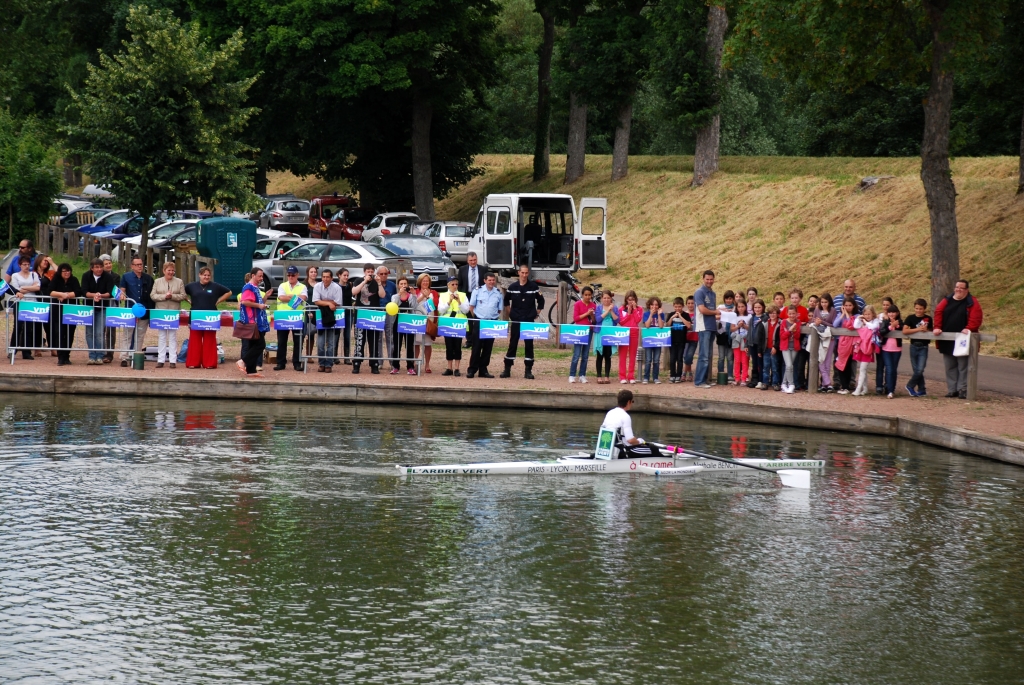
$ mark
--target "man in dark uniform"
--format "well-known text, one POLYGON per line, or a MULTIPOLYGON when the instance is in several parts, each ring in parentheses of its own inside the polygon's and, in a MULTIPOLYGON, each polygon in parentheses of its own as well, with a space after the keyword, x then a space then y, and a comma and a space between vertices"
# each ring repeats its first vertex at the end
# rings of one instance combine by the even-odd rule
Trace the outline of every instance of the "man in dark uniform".
MULTIPOLYGON (((520 322, 534 322, 543 311, 544 301, 537 283, 529 279, 530 271, 529 266, 523 265, 518 269, 519 278, 517 282, 513 282, 505 291, 504 304, 510 320, 510 333, 508 350, 504 360, 505 369, 500 374, 500 378, 509 378, 515 360, 520 336, 520 322)), ((524 340, 525 354, 524 358, 525 368, 524 379, 534 379, 532 369, 534 362, 533 340, 524 340)))

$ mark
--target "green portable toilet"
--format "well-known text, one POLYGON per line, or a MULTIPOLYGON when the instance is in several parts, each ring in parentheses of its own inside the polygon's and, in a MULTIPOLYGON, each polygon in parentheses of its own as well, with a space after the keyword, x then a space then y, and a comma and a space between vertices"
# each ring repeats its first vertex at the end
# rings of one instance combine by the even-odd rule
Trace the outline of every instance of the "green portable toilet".
POLYGON ((245 219, 226 217, 210 217, 200 221, 197 226, 197 249, 200 255, 217 259, 217 264, 213 267, 215 280, 235 292, 240 292, 245 282, 245 275, 251 270, 253 263, 253 255, 257 239, 255 222, 245 219))

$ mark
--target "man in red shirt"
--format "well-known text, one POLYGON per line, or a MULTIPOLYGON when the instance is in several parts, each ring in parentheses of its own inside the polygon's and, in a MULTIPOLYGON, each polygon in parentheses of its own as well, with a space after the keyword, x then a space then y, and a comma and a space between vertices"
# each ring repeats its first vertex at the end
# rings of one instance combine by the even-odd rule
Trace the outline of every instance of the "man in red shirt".
MULTIPOLYGON (((947 328, 949 332, 978 333, 983 321, 983 313, 979 302, 969 292, 969 283, 965 280, 958 280, 955 285, 954 292, 939 302, 935 309, 933 334, 938 336, 947 328)), ((945 366, 947 387, 947 398, 958 397, 966 400, 967 384, 968 356, 953 356, 955 342, 939 340, 936 345, 943 357, 945 366)))

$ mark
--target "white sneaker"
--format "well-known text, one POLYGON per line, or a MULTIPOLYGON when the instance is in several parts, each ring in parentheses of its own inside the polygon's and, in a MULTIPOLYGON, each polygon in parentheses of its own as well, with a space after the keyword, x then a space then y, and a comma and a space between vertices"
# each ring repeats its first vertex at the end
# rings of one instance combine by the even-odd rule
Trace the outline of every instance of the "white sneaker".
POLYGON ((789 394, 793 394, 795 391, 794 386, 790 385, 786 385, 788 386, 783 386, 782 391, 785 393, 789 394))
POLYGON ((637 382, 634 380, 628 380, 629 384, 634 384, 637 382))
POLYGON ((893 393, 888 393, 887 398, 889 399, 893 399, 893 393))
POLYGON ((756 386, 755 385, 755 389, 763 389, 764 385, 763 382, 758 382, 756 386))
POLYGON ((576 378, 570 375, 568 378, 568 382, 571 384, 576 382, 576 378))
POLYGON ((655 384, 661 384, 662 382, 661 383, 660 379, 656 379, 652 382, 655 384))
POLYGON ((640 382, 643 384, 648 384, 649 381, 645 379, 640 382))
POLYGON ((583 384, 587 384, 588 382, 586 377, 584 376, 579 376, 578 379, 579 383, 583 384))
POLYGON ((841 389, 836 393, 839 394, 844 395, 849 394, 849 391, 845 389, 841 389))
POLYGON ((620 380, 620 384, 627 384, 627 381, 623 379, 624 380, 620 380))

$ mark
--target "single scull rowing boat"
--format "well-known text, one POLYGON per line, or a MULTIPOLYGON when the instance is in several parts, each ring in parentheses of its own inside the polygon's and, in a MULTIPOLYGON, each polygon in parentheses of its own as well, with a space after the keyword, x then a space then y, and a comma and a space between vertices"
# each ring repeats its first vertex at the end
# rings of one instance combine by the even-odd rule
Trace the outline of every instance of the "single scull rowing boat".
POLYGON ((735 460, 735 464, 696 457, 683 454, 676 457, 619 459, 596 459, 589 455, 581 453, 549 461, 523 461, 458 464, 441 464, 418 466, 400 464, 395 467, 404 475, 550 475, 640 473, 651 475, 692 475, 705 470, 717 472, 722 471, 749 472, 744 466, 755 466, 774 470, 785 469, 818 469, 824 467, 824 460, 800 459, 762 459, 748 458, 735 460))

